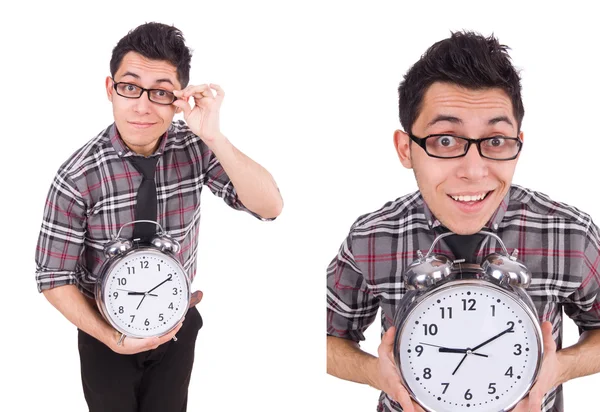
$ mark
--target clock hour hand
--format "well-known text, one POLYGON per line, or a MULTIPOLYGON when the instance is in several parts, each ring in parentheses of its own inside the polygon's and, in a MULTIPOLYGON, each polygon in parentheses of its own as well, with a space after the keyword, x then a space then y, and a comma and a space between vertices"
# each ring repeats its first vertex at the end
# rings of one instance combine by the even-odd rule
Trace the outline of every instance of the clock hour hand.
MULTIPOLYGON (((128 290, 122 289, 118 289, 116 290, 128 292, 128 295, 139 295, 141 296, 146 294, 146 292, 139 292, 128 290)), ((157 296, 159 295, 153 294, 148 293, 148 295, 153 296, 157 296)))
POLYGON ((483 357, 488 357, 488 355, 476 353, 472 352, 469 348, 465 349, 449 348, 437 345, 430 344, 422 342, 419 342, 419 344, 424 345, 435 347, 439 348, 438 351, 444 353, 456 353, 465 354, 471 351, 471 353, 470 354, 483 357))

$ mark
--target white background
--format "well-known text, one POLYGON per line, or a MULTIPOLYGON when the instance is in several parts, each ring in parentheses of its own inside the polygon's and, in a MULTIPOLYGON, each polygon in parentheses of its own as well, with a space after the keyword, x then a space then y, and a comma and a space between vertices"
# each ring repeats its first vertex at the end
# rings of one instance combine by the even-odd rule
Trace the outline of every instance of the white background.
MULTIPOLYGON (((599 137, 598 33, 594 13, 584 2, 570 1, 562 10, 547 2, 427 2, 287 2, 101 2, 102 6, 52 2, 3 4, 1 18, 2 186, 1 214, 5 231, 1 244, 3 284, 0 288, 2 375, 0 410, 86 411, 80 381, 75 329, 36 291, 34 253, 47 190, 60 163, 113 120, 104 89, 112 48, 127 31, 147 21, 159 21, 180 27, 193 51, 191 84, 216 82, 227 92, 222 109, 222 130, 234 144, 267 168, 275 176, 285 200, 284 213, 273 223, 262 223, 245 214, 231 210, 206 190, 203 203, 199 273, 193 285, 206 293, 199 307, 206 323, 198 338, 196 361, 190 389, 189 410, 333 411, 374 411, 379 393, 372 388, 335 379, 325 374, 325 270, 356 217, 416 188, 412 172, 400 167, 391 139, 398 124, 396 89, 405 72, 433 42, 449 36, 451 30, 469 29, 496 36, 512 48, 513 63, 522 70, 525 144, 514 181, 582 209, 600 221, 597 189, 599 137)), ((566 384, 566 411, 596 411, 600 374, 566 384)), ((378 324, 369 329, 364 349, 375 353, 380 338, 378 324)), ((572 323, 567 320, 565 343, 572 344, 578 337, 572 323)))

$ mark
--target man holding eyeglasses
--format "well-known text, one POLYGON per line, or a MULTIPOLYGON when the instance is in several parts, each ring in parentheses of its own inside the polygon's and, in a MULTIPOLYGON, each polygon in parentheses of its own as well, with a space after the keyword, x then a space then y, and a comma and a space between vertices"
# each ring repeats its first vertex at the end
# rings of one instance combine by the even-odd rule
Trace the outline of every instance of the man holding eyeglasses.
POLYGON ((598 273, 600 236, 590 216, 563 203, 554 202, 543 194, 511 184, 524 139, 521 127, 524 112, 519 75, 511 64, 507 49, 493 37, 486 38, 476 33, 458 32, 432 46, 406 74, 398 90, 400 119, 403 129, 394 132, 394 145, 403 166, 413 170, 419 190, 385 204, 381 209, 358 218, 327 271, 327 317, 328 373, 343 379, 370 385, 381 390, 377 411, 423 411, 421 407, 411 399, 398 374, 393 355, 395 309, 406 292, 402 276, 408 265, 417 259, 417 251, 427 251, 437 235, 449 231, 455 233, 441 241, 441 253, 475 263, 489 252, 477 232, 483 229, 497 234, 509 248, 519 248, 521 259, 534 275, 528 290, 536 306, 542 326, 545 353, 540 376, 528 396, 513 411, 563 411, 562 382, 600 371, 600 277, 598 273), (382 312, 382 340, 376 357, 361 350, 359 344, 367 327, 373 323, 379 308, 382 312), (577 345, 562 349, 562 309, 575 321, 582 333, 577 345))
MULTIPOLYGON (((232 208, 246 211, 263 220, 273 220, 282 210, 282 200, 275 182, 265 169, 239 151, 220 131, 219 112, 224 93, 218 85, 189 85, 191 53, 186 46, 181 32, 174 27, 157 23, 147 23, 128 33, 114 48, 110 64, 111 76, 106 78, 106 92, 113 109, 114 122, 70 157, 59 169, 48 195, 36 252, 36 278, 39 291, 70 321, 77 326, 83 388, 90 412, 185 411, 197 335, 203 321, 194 305, 202 298, 201 292, 195 292, 184 322, 164 336, 142 339, 124 338, 101 317, 94 300, 94 285, 105 258, 103 248, 125 224, 150 216, 181 244, 180 259, 192 281, 196 271, 201 190, 204 184, 232 208), (183 112, 185 121, 173 121, 174 114, 183 112)), ((142 240, 156 229, 153 224, 137 223, 124 228, 121 236, 142 240)))

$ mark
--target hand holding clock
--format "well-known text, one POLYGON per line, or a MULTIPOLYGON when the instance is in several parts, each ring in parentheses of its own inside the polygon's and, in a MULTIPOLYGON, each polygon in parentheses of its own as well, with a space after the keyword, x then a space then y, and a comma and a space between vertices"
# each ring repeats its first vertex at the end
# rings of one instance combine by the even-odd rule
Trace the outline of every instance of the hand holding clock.
POLYGON ((413 402, 407 390, 403 385, 395 364, 393 352, 394 339, 396 328, 391 326, 384 335, 378 349, 379 358, 377 359, 378 367, 375 387, 383 391, 401 405, 402 409, 406 412, 426 412, 419 405, 413 402))
POLYGON ((546 320, 541 326, 543 338, 544 353, 541 370, 536 382, 530 391, 528 396, 519 402, 512 412, 536 412, 541 411, 542 401, 546 393, 563 382, 560 375, 561 371, 559 359, 556 350, 556 345, 552 335, 552 324, 546 320))

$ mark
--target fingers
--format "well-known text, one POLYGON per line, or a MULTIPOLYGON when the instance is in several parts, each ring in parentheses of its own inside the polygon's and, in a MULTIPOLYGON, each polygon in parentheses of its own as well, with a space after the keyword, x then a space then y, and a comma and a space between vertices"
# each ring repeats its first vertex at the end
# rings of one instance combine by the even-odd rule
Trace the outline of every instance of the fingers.
POLYGON ((191 308, 192 307, 199 303, 202 299, 203 297, 203 293, 200 291, 196 291, 191 294, 190 299, 189 307, 191 308))
POLYGON ((195 98, 193 99, 198 99, 207 98, 211 99, 222 100, 225 94, 223 89, 219 85, 211 83, 212 84, 192 85, 188 86, 182 90, 174 90, 173 92, 177 98, 188 100, 190 96, 195 98), (212 90, 216 91, 216 97, 215 95, 212 90))
POLYGON ((385 357, 393 360, 393 349, 396 327, 390 327, 385 333, 382 338, 381 343, 379 346, 378 351, 379 357, 385 357))
POLYGON ((399 402, 405 412, 415 412, 416 410, 415 406, 410 396, 404 387, 398 386, 394 394, 392 394, 393 398, 398 402, 399 402))

